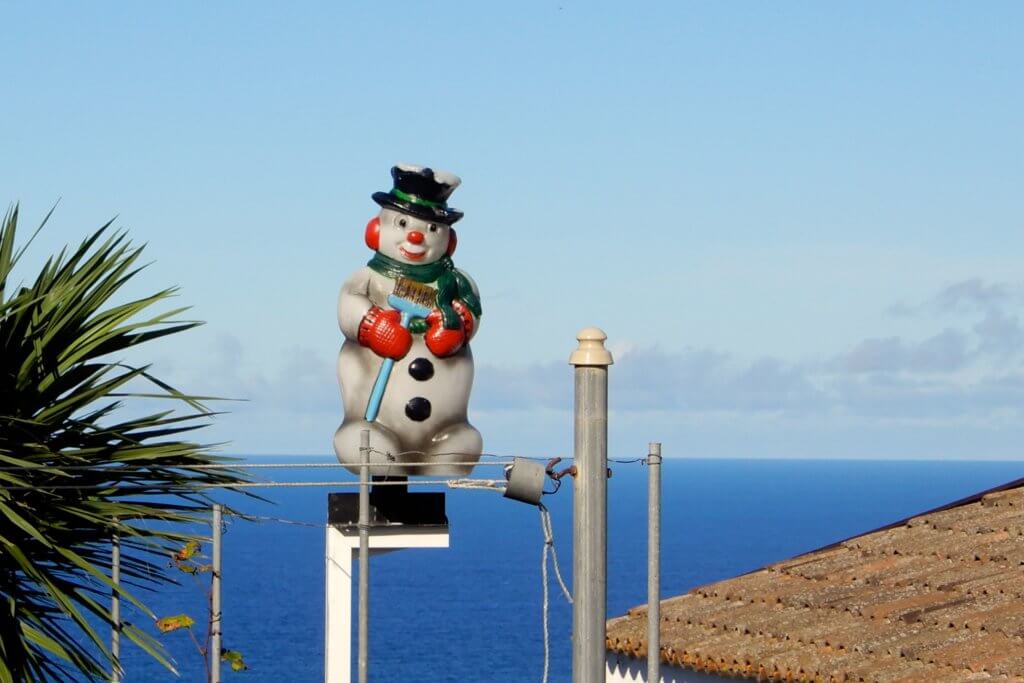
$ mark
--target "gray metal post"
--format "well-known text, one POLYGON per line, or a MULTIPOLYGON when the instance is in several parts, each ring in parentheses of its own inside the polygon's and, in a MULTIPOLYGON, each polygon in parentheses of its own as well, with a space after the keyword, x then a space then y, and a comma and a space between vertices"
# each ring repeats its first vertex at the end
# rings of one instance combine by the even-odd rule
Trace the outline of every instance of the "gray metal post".
POLYGON ((222 646, 222 618, 221 595, 222 561, 222 505, 214 504, 212 510, 212 561, 210 650, 208 654, 210 666, 210 683, 221 683, 220 667, 222 646))
POLYGON ((649 444, 649 452, 647 460, 648 470, 648 590, 647 679, 648 683, 659 683, 661 679, 660 670, 660 539, 661 513, 661 443, 653 442, 649 444))
POLYGON ((120 583, 120 545, 119 534, 115 531, 112 538, 111 579, 115 588, 112 592, 111 605, 111 619, 113 623, 111 637, 111 650, 113 663, 111 677, 111 683, 120 683, 122 679, 120 660, 120 633, 121 629, 120 600, 117 590, 120 583))
POLYGON ((364 429, 361 433, 360 460, 359 516, 358 520, 359 542, 358 622, 358 683, 368 683, 368 639, 369 593, 369 490, 370 431, 364 429))
POLYGON ((586 328, 577 335, 579 346, 571 355, 569 361, 575 368, 574 452, 576 473, 574 480, 573 623, 573 683, 593 683, 605 679, 607 532, 607 381, 608 367, 613 361, 611 354, 604 347, 605 333, 598 328, 586 328))

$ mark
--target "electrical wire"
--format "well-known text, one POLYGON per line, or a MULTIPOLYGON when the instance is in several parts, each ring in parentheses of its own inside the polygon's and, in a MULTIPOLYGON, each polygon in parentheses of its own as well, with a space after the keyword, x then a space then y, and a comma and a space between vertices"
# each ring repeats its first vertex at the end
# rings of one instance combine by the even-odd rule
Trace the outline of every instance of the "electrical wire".
MULTIPOLYGON (((314 523, 269 516, 249 514, 247 513, 235 513, 230 515, 243 521, 260 523, 261 522, 270 522, 304 527, 322 529, 326 528, 329 525, 322 523, 314 523)), ((225 512, 225 519, 229 514, 225 512)))
MULTIPOLYGON (((279 463, 230 463, 179 465, 154 463, 149 465, 112 464, 100 466, 84 465, 35 464, 24 466, 0 466, 0 471, 24 471, 52 469, 71 472, 86 471, 115 475, 119 472, 135 472, 161 469, 170 470, 244 470, 275 469, 351 469, 360 465, 354 464, 301 462, 295 463, 279 463)), ((496 466, 507 467, 513 463, 512 456, 484 453, 479 457, 496 459, 485 461, 439 462, 435 461, 399 462, 399 457, 425 454, 419 451, 406 451, 393 454, 372 448, 371 453, 387 457, 388 463, 374 463, 369 466, 378 472, 383 467, 386 476, 392 475, 391 468, 396 468, 395 476, 419 476, 405 468, 446 466, 463 467, 496 466)), ((302 481, 298 482, 250 481, 240 480, 215 484, 183 484, 179 486, 159 488, 162 493, 190 492, 213 489, 235 490, 260 488, 339 487, 359 487, 359 481, 302 481)), ((71 484, 35 485, 0 485, 0 491, 25 491, 29 490, 62 491, 153 492, 156 486, 144 484, 120 486, 113 482, 106 484, 79 485, 71 484)), ((501 490, 506 482, 498 479, 472 479, 374 481, 372 486, 442 485, 451 488, 484 488, 501 490)), ((608 459, 608 463, 623 464, 646 463, 646 458, 608 459)), ((544 491, 544 495, 552 495, 559 490, 562 481, 555 479, 554 488, 544 491)), ((470 455, 465 452, 440 452, 436 456, 470 455)), ((535 461, 551 461, 546 457, 513 456, 535 461)))
MULTIPOLYGON (((0 467, 0 471, 13 472, 52 469, 63 471, 96 471, 100 472, 137 471, 146 471, 156 469, 195 470, 208 470, 229 469, 234 470, 267 469, 329 469, 359 467, 358 463, 280 462, 270 463, 229 462, 191 465, 155 462, 143 465, 111 463, 100 465, 64 465, 57 463, 32 463, 21 466, 5 465, 0 467)), ((439 462, 434 460, 407 462, 399 462, 399 458, 415 455, 427 457, 445 457, 463 455, 472 458, 478 454, 463 452, 443 452, 435 453, 430 456, 421 451, 407 451, 392 453, 371 448, 371 454, 381 455, 395 465, 405 467, 446 465, 457 466, 506 466, 512 464, 514 458, 546 462, 550 460, 550 456, 528 456, 487 453, 479 454, 479 458, 490 458, 499 460, 472 460, 448 462, 439 462)), ((617 464, 646 463, 646 457, 625 459, 609 458, 607 462, 617 464)), ((573 461, 573 456, 563 456, 562 460, 573 461)), ((372 467, 381 467, 383 464, 371 464, 372 467)))
MULTIPOLYGON (((185 485, 174 487, 160 487, 141 485, 120 486, 99 484, 89 485, 0 486, 0 491, 20 491, 40 489, 44 491, 61 490, 95 490, 117 492, 158 491, 164 494, 183 493, 214 489, 236 490, 265 488, 340 487, 348 488, 361 486, 360 481, 324 481, 274 482, 270 481, 260 482, 238 481, 218 484, 205 484, 185 485)), ((450 488, 492 488, 506 485, 505 480, 489 479, 455 479, 447 480, 439 480, 387 481, 378 481, 370 482, 370 486, 407 486, 411 485, 430 486, 446 486, 450 488), (469 481, 479 485, 467 485, 469 481)))

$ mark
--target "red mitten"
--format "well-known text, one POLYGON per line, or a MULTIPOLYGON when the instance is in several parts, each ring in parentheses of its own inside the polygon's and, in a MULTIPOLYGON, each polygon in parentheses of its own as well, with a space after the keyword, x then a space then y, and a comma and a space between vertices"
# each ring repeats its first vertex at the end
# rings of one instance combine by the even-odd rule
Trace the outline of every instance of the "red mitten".
POLYGON ((368 347, 380 356, 399 360, 407 354, 412 344, 412 337, 408 330, 404 329, 400 324, 401 314, 396 310, 384 310, 376 306, 372 306, 360 323, 358 334, 358 343, 368 347))
POLYGON ((446 329, 443 324, 443 318, 441 312, 435 308, 427 317, 428 328, 424 336, 425 343, 429 350, 437 357, 446 357, 457 353, 463 345, 467 336, 464 330, 464 322, 460 320, 460 326, 456 329, 446 329))
POLYGON ((473 316, 469 309, 461 301, 457 300, 453 302, 453 307, 460 317, 462 321, 465 338, 467 342, 472 336, 475 324, 473 316))

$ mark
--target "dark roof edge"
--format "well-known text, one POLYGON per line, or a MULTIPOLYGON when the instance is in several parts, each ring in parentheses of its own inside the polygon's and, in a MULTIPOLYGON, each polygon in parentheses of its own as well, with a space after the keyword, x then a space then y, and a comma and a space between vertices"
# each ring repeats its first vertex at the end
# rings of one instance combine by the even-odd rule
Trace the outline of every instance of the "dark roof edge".
POLYGON ((796 559, 819 552, 835 548, 851 540, 906 525, 911 519, 940 512, 978 502, 986 495, 1016 488, 1024 487, 1024 477, 1022 477, 943 505, 910 516, 868 531, 859 533, 812 550, 807 551, 783 560, 779 560, 738 575, 743 576, 765 570, 778 563, 796 559))

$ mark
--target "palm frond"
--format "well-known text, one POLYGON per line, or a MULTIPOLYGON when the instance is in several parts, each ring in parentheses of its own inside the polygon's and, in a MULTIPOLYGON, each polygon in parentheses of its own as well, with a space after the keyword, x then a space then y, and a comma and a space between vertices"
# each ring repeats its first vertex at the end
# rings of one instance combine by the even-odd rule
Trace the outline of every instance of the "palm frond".
MULTIPOLYGON (((128 352, 148 341, 194 328, 199 322, 179 319, 184 307, 151 313, 177 293, 173 287, 121 304, 113 300, 138 273, 141 250, 108 223, 91 234, 77 247, 48 258, 32 281, 14 291, 10 280, 25 251, 15 247, 19 208, 12 206, 0 226, 0 682, 105 681, 114 665, 103 630, 95 625, 113 623, 104 597, 115 591, 146 614, 153 614, 129 587, 158 587, 175 579, 165 573, 167 555, 194 536, 187 527, 205 519, 212 487, 226 487, 245 478, 228 459, 211 454, 209 447, 186 438, 213 415, 202 398, 182 392, 154 375, 149 365, 133 366, 121 360, 128 352), (132 418, 116 418, 124 404, 154 397, 177 402, 180 411, 160 410, 132 418), (115 587, 111 580, 110 540, 115 533, 121 538, 123 584, 115 587)), ((134 625, 123 626, 127 638, 170 669, 171 665, 159 642, 134 625)))

